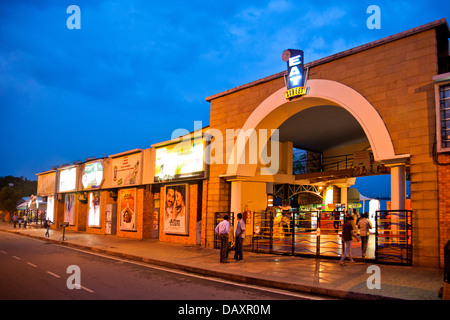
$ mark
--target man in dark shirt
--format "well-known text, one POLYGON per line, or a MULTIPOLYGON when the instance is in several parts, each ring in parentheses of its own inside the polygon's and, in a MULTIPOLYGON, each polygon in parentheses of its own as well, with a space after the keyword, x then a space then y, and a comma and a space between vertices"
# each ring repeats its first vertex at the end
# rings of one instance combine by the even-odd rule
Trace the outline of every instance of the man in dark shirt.
POLYGON ((352 240, 354 237, 358 242, 359 240, 356 236, 351 221, 352 217, 350 216, 346 216, 344 220, 342 235, 342 238, 345 245, 345 250, 340 260, 340 265, 345 265, 344 261, 347 255, 349 257, 350 261, 350 263, 354 263, 351 252, 351 248, 352 240))

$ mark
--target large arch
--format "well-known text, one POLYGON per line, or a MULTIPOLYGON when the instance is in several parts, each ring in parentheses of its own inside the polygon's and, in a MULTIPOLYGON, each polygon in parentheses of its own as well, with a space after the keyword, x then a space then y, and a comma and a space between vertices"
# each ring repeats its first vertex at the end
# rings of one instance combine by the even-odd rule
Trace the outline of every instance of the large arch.
MULTIPOLYGON (((280 89, 267 98, 254 110, 245 123, 240 133, 244 137, 241 137, 245 143, 235 143, 229 159, 240 159, 240 161, 232 161, 228 164, 226 177, 255 177, 257 165, 245 163, 244 159, 246 146, 250 138, 245 134, 253 130, 257 132, 261 129, 269 130, 278 128, 285 121, 300 111, 317 106, 325 105, 341 107, 348 111, 358 122, 364 131, 371 146, 375 160, 395 164, 402 164, 411 155, 407 154, 396 154, 386 125, 380 115, 370 102, 355 90, 336 81, 317 79, 319 80, 307 80, 308 94, 292 101, 287 101, 284 94, 285 88, 280 89)), ((262 151, 258 149, 258 160, 262 151)))

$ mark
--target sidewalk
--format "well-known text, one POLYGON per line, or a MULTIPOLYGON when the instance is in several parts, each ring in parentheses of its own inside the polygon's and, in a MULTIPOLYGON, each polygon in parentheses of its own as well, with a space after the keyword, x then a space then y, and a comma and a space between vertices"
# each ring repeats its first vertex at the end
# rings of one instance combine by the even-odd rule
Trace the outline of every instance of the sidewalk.
POLYGON ((367 273, 367 269, 372 263, 356 263, 352 265, 340 266, 337 260, 306 258, 289 256, 244 252, 244 262, 231 262, 227 264, 219 263, 219 251, 196 246, 164 243, 157 240, 138 240, 121 238, 114 236, 89 234, 82 232, 74 232, 66 231, 67 240, 63 242, 59 241, 62 236, 62 230, 50 229, 50 238, 44 238, 45 228, 14 229, 12 224, 0 222, 0 231, 11 232, 61 244, 161 266, 178 269, 203 275, 212 276, 244 283, 266 286, 300 292, 312 293, 342 299, 392 299, 415 300, 440 300, 438 292, 443 283, 443 271, 439 270, 403 266, 377 265, 381 271, 381 289, 368 289, 366 282, 373 273, 367 273))

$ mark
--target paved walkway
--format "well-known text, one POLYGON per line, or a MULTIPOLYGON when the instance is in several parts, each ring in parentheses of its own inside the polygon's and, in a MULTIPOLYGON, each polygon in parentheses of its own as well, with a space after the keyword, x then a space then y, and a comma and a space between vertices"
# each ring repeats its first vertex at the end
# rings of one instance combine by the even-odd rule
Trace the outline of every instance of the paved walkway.
POLYGON ((439 300, 438 291, 443 285, 443 270, 438 270, 404 266, 379 265, 381 278, 381 289, 368 289, 367 282, 373 273, 367 273, 368 267, 374 265, 370 263, 356 263, 352 265, 340 266, 337 260, 308 258, 257 253, 244 252, 244 262, 232 262, 225 264, 219 263, 219 251, 196 246, 189 246, 159 242, 158 240, 138 240, 121 238, 114 236, 89 234, 82 232, 66 232, 67 241, 61 242, 62 230, 51 230, 50 238, 44 238, 45 230, 41 228, 13 228, 12 224, 0 222, 0 231, 12 232, 61 244, 108 254, 124 258, 151 263, 156 265, 179 269, 200 274, 248 283, 302 292, 312 293, 344 299, 395 299, 418 300, 439 300))

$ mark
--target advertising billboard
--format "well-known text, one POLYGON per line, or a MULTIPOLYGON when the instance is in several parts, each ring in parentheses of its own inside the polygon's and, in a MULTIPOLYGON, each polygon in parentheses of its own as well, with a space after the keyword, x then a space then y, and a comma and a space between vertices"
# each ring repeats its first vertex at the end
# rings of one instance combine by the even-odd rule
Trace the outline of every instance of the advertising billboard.
POLYGON ((59 192, 63 192, 74 191, 76 190, 76 177, 77 171, 76 167, 72 167, 70 168, 64 169, 59 172, 59 192))
POLYGON ((169 185, 165 187, 164 206, 163 216, 164 224, 164 233, 168 234, 187 235, 189 234, 188 225, 188 220, 189 216, 188 205, 188 184, 183 184, 181 185, 169 185))
POLYGON ((137 189, 133 188, 134 189, 122 189, 119 191, 119 195, 118 199, 119 203, 119 208, 118 212, 119 216, 119 229, 126 231, 136 231, 136 201, 137 189))
POLYGON ((137 185, 141 183, 142 169, 142 152, 131 154, 116 158, 112 158, 112 187, 122 187, 126 186, 137 185))
POLYGON ((160 147, 156 149, 155 173, 154 182, 191 178, 204 177, 204 139, 192 139, 194 140, 185 141, 160 147))
POLYGON ((89 195, 88 199, 89 203, 88 220, 88 225, 91 227, 100 227, 100 192, 96 191, 97 192, 90 192, 89 195))
POLYGON ((85 190, 86 189, 95 188, 99 188, 103 180, 103 166, 102 161, 96 161, 94 162, 85 164, 84 169, 82 175, 82 184, 85 190))

